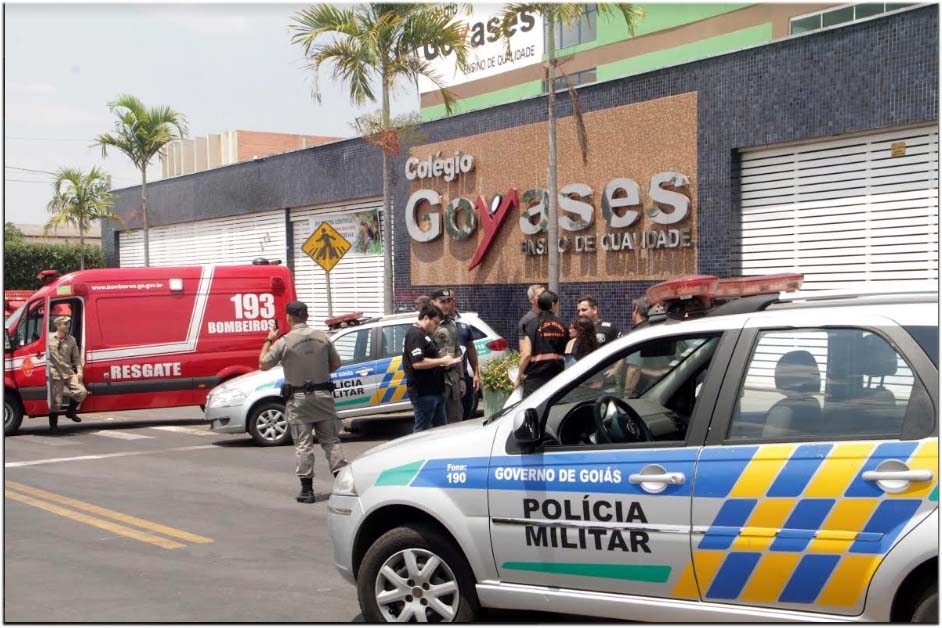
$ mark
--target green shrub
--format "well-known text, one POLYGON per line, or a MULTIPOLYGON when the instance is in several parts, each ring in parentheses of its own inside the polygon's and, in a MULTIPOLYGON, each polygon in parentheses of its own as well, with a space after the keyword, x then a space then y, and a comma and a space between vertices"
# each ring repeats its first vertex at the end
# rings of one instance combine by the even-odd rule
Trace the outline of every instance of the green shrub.
MULTIPOLYGON (((3 285, 5 290, 35 290, 42 286, 35 276, 42 270, 55 269, 63 274, 79 270, 80 245, 76 244, 51 244, 20 242, 5 242, 3 256, 3 285)), ((101 246, 85 244, 85 268, 104 268, 104 261, 101 246)))

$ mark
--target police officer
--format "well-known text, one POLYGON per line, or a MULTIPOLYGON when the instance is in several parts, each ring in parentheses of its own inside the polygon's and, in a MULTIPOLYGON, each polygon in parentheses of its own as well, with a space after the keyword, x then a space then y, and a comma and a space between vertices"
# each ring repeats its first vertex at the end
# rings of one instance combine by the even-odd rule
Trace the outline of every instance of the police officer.
POLYGON ((435 330, 433 337, 440 350, 440 356, 463 357, 460 363, 445 368, 446 400, 445 411, 448 422, 457 422, 466 418, 464 399, 468 392, 468 382, 465 376, 466 366, 465 357, 471 365, 475 374, 471 379, 471 389, 475 390, 479 381, 478 360, 469 326, 465 323, 457 320, 455 297, 452 290, 445 288, 432 292, 433 303, 443 311, 444 318, 440 326, 435 330))
POLYGON ((531 307, 521 318, 518 323, 518 343, 521 347, 526 334, 526 328, 527 324, 536 318, 539 314, 540 310, 537 304, 537 300, 539 296, 546 288, 541 284, 531 284, 527 290, 527 296, 530 303, 531 307))
POLYGON ((527 396, 564 369, 565 349, 569 339, 568 327, 555 315, 558 309, 558 297, 553 291, 545 290, 536 298, 540 313, 526 325, 526 334, 521 340, 519 371, 516 385, 523 386, 523 397, 527 396))
POLYGON ((598 311, 598 302, 594 297, 588 296, 581 296, 577 303, 577 315, 586 317, 590 319, 595 327, 595 333, 598 344, 600 346, 620 336, 620 331, 610 322, 601 320, 598 311))
POLYGON ((69 397, 69 403, 65 415, 75 422, 82 422, 75 412, 88 393, 82 382, 83 376, 83 367, 80 353, 75 338, 69 334, 70 318, 66 316, 58 316, 53 321, 57 332, 51 335, 48 340, 49 368, 49 378, 51 390, 51 404, 49 418, 50 431, 58 432, 58 416, 64 396, 69 397))
POLYGON ((296 474, 300 479, 301 489, 296 501, 314 504, 313 480, 314 470, 314 434, 325 453, 334 476, 346 463, 339 437, 341 423, 335 411, 330 374, 341 366, 340 357, 325 333, 307 326, 308 310, 304 302, 292 301, 285 306, 291 329, 279 339, 277 329, 271 330, 263 344, 259 359, 259 370, 267 371, 279 363, 283 365, 286 387, 286 416, 292 438, 295 444, 297 463, 296 474))

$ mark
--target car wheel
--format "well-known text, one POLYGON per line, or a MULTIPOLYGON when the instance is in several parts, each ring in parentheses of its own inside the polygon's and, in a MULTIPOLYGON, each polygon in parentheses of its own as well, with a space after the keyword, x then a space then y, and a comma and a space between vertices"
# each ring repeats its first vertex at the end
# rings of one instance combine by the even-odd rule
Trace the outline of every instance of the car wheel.
POLYGON ((359 571, 357 586, 360 606, 366 622, 472 622, 479 613, 479 602, 476 594, 473 573, 461 553, 438 532, 427 526, 417 524, 391 529, 375 541, 365 555, 359 571))
POLYGON ((287 444, 291 442, 291 437, 285 413, 285 407, 283 403, 276 401, 266 401, 254 407, 247 418, 247 427, 250 434, 257 444, 263 446, 278 446, 287 444))
POLYGON ((917 603, 911 621, 913 623, 922 623, 939 624, 939 618, 938 585, 937 584, 927 588, 917 603))
POLYGON ((11 435, 16 433, 21 425, 23 418, 23 410, 18 400, 11 394, 7 391, 4 396, 4 435, 11 435))

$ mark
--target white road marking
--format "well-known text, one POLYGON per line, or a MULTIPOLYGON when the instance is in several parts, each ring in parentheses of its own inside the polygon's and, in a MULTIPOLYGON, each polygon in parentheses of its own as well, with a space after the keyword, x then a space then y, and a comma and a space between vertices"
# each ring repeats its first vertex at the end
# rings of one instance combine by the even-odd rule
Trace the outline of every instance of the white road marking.
POLYGON ((135 451, 96 455, 91 455, 62 458, 56 458, 16 462, 5 462, 3 467, 8 468, 31 466, 61 462, 67 462, 87 460, 94 460, 118 457, 152 454, 158 454, 179 451, 186 451, 215 448, 215 445, 203 445, 201 446, 190 446, 159 450, 143 451, 135 451))
POLYGON ((90 432, 90 434, 112 438, 126 440, 146 439, 155 438, 155 437, 136 433, 111 430, 98 430, 100 431, 90 432))
POLYGON ((173 432, 184 433, 202 436, 217 436, 219 435, 207 430, 181 426, 175 426, 171 425, 169 426, 157 426, 149 427, 148 429, 160 430, 173 432))

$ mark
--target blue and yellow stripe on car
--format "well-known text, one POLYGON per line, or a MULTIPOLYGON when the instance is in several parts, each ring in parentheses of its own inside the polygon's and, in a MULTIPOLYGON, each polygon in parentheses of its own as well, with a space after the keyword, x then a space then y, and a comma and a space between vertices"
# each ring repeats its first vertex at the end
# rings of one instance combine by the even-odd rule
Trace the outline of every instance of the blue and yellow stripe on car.
POLYGON ((703 501, 723 500, 701 538, 693 538, 694 554, 674 589, 675 597, 737 602, 852 607, 860 604, 875 569, 909 523, 926 515, 938 504, 938 439, 923 442, 862 442, 827 444, 793 444, 711 448, 704 450, 698 464, 694 497, 695 517, 704 510, 703 501), (863 480, 864 472, 875 469, 882 461, 895 459, 905 462, 910 469, 931 469, 933 482, 913 482, 905 491, 887 494, 873 482, 863 480))
MULTIPOLYGON (((369 405, 386 404, 406 400, 407 398, 407 387, 404 368, 402 368, 402 356, 397 356, 389 359, 385 365, 385 369, 377 389, 374 393, 369 405)), ((377 363, 377 373, 383 368, 382 363, 377 363)))

